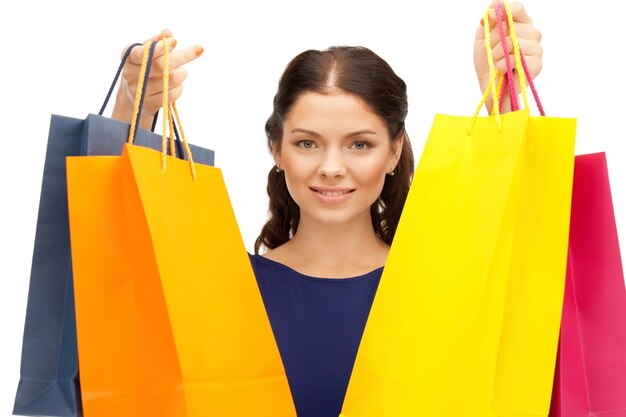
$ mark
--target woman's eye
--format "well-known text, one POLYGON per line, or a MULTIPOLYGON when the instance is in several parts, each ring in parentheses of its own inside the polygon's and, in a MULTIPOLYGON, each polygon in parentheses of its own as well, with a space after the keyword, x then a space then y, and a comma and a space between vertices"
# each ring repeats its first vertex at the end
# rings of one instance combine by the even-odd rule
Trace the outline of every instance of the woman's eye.
POLYGON ((306 149, 310 149, 314 147, 314 142, 310 140, 302 140, 298 142, 298 144, 299 146, 306 149))
POLYGON ((370 145, 366 142, 362 141, 358 141, 353 144, 353 147, 358 150, 363 150, 368 148, 369 146, 370 145))

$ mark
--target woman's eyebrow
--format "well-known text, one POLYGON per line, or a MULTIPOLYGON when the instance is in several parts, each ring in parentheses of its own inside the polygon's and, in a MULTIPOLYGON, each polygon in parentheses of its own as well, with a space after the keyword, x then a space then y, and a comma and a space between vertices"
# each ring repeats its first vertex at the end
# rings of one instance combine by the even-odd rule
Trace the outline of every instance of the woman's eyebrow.
POLYGON ((298 128, 294 128, 296 129, 291 130, 291 133, 304 133, 312 136, 316 136, 319 137, 320 135, 319 133, 306 129, 298 128))
MULTIPOLYGON (((352 132, 346 135, 346 137, 350 137, 362 135, 367 134, 374 135, 378 135, 378 133, 374 131, 370 130, 361 130, 353 132, 352 132)), ((306 129, 300 128, 296 128, 292 130, 291 129, 291 133, 304 133, 313 136, 318 136, 319 138, 320 134, 314 131, 306 129)))
POLYGON ((349 137, 363 135, 365 134, 378 135, 378 133, 374 131, 370 130, 359 130, 361 131, 356 131, 351 133, 345 136, 349 137))

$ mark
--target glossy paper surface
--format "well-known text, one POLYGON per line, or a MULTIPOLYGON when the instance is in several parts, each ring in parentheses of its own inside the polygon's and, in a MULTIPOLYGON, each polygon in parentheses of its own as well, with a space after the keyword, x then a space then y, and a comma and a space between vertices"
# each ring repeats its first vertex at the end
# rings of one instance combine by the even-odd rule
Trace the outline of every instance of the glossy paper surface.
POLYGON ((161 171, 161 153, 127 144, 121 157, 68 158, 68 183, 76 288, 79 352, 86 416, 294 416, 295 412, 279 355, 245 248, 242 241, 219 169, 196 164, 197 181, 193 183, 187 161, 167 157, 167 170, 161 171))
POLYGON ((498 128, 494 117, 479 118, 471 136, 466 136, 470 117, 436 116, 416 173, 367 324, 341 416, 445 416, 548 415, 557 345, 564 279, 573 163, 575 121, 570 119, 533 118, 525 110, 502 115, 502 131, 498 128))

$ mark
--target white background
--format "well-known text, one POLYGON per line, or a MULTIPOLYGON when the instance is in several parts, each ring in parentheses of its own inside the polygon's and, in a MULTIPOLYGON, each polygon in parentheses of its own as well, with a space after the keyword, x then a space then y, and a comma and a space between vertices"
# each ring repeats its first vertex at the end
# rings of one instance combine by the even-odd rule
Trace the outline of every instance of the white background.
MULTIPOLYGON (((172 29, 180 47, 201 43, 206 50, 202 57, 188 66, 189 76, 179 107, 189 141, 216 150, 216 164, 222 168, 246 245, 250 251, 266 215, 265 177, 272 164, 265 146, 264 123, 269 114, 279 75, 292 57, 306 49, 345 44, 367 46, 387 60, 408 85, 410 110, 407 126, 418 158, 435 113, 470 115, 481 98, 473 70, 472 50, 475 31, 489 0, 461 0, 416 2, 348 0, 229 2, 152 1, 81 1, 59 0, 47 2, 5 2, 0 13, 3 52, 0 66, 3 154, 0 164, 0 262, 2 281, 0 292, 0 347, 0 416, 10 416, 19 374, 19 363, 31 260, 50 113, 82 118, 98 111, 116 69, 122 48, 130 42, 139 42, 167 27, 172 29)), ((543 31, 544 71, 535 82, 548 115, 578 118, 577 153, 607 152, 616 218, 622 244, 626 238, 626 155, 623 121, 626 116, 622 25, 621 14, 616 12, 617 2, 603 2, 601 9, 592 3, 563 0, 528 0, 524 3, 535 23, 543 31)))

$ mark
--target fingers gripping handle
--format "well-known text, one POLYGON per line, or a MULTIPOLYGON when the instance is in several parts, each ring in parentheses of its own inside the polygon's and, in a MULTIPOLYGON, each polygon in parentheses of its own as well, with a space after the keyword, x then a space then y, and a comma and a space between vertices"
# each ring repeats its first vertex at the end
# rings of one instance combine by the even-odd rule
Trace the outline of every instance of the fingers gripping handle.
POLYGON ((495 116, 498 125, 501 130, 502 124, 500 114, 501 106, 507 87, 511 97, 511 111, 520 110, 515 87, 513 80, 513 71, 508 47, 504 34, 503 19, 503 13, 505 13, 513 46, 513 51, 515 58, 515 68, 518 74, 520 82, 520 87, 523 97, 525 108, 529 108, 526 87, 527 80, 533 92, 534 97, 542 115, 544 115, 543 108, 537 94, 529 71, 521 52, 517 38, 511 11, 507 0, 493 4, 497 17, 497 22, 507 68, 507 72, 505 76, 500 76, 497 88, 495 80, 497 76, 492 52, 490 34, 489 15, 491 8, 488 9, 483 18, 485 35, 485 45, 490 72, 490 81, 484 93, 481 101, 474 114, 467 131, 468 137, 470 136, 476 123, 480 110, 485 103, 490 93, 493 99, 492 115, 495 116))
MULTIPOLYGON (((521 49, 513 28, 510 32, 513 45, 518 45, 519 58, 522 68, 519 72, 523 74, 524 79, 520 79, 520 86, 522 86, 522 81, 527 82, 531 89, 537 106, 541 115, 545 117, 545 112, 537 92, 530 72, 521 49)), ((505 76, 510 94, 511 100, 511 111, 519 110, 519 103, 517 100, 517 93, 511 68, 511 63, 510 56, 506 42, 502 42, 505 60, 507 67, 507 72, 505 76)), ((501 39, 505 39, 504 34, 504 18, 505 16, 510 27, 512 21, 510 9, 507 10, 506 4, 500 3, 496 3, 494 6, 497 18, 498 29, 500 33, 501 39)), ((525 94, 525 87, 522 91, 525 101, 526 108, 529 107, 526 92, 525 94)), ((505 90, 503 90, 501 97, 504 97, 505 90)))
MULTIPOLYGON (((162 149, 161 161, 163 173, 166 169, 167 141, 168 123, 170 134, 170 148, 173 156, 175 153, 174 136, 178 134, 174 125, 173 114, 175 114, 180 133, 187 158, 190 165, 190 169, 194 183, 196 179, 196 174, 191 151, 188 145, 180 119, 174 102, 169 103, 169 64, 170 38, 163 38, 163 45, 164 49, 163 60, 163 116, 162 149)), ((144 48, 136 93, 132 119, 127 142, 133 144, 137 131, 147 87, 148 80, 156 46, 156 42, 149 41, 144 44, 144 48)))

